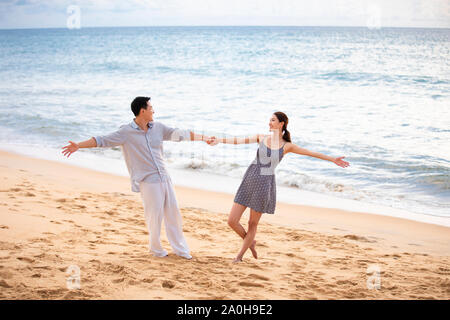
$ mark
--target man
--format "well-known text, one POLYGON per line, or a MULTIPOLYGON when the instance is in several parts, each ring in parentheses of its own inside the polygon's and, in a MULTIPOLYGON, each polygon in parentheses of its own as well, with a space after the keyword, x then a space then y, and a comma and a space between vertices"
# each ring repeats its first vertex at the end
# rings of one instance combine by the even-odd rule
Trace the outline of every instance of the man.
POLYGON ((69 145, 63 147, 62 154, 68 157, 80 148, 107 147, 121 146, 131 179, 132 191, 141 193, 144 208, 146 224, 149 232, 149 247, 154 256, 161 257, 167 256, 168 252, 161 247, 160 236, 161 225, 163 218, 165 222, 166 233, 171 246, 177 255, 187 259, 192 259, 182 231, 182 221, 171 179, 165 167, 163 159, 163 141, 204 141, 208 143, 213 142, 210 137, 196 134, 191 131, 168 127, 161 123, 153 120, 154 111, 150 101, 151 97, 136 97, 131 104, 131 109, 135 116, 132 122, 122 126, 116 131, 104 136, 97 136, 85 141, 77 143, 69 141, 69 145))

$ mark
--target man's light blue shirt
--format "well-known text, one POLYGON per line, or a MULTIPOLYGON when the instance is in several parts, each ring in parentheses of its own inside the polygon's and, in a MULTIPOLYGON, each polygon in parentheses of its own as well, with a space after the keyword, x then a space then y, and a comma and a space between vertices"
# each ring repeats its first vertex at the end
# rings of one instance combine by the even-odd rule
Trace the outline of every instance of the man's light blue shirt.
POLYGON ((169 127, 159 122, 152 121, 148 123, 148 129, 146 133, 132 120, 129 124, 123 125, 116 131, 107 135, 94 137, 98 147, 110 147, 121 146, 126 164, 130 175, 132 191, 136 192, 140 192, 139 183, 144 179, 149 182, 162 182, 170 179, 164 163, 163 154, 163 141, 190 141, 190 131, 169 127))

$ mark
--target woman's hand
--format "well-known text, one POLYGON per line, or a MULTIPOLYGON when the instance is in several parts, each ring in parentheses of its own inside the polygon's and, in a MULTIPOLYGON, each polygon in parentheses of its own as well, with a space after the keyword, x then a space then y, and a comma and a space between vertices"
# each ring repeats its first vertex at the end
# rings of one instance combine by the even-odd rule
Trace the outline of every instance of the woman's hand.
POLYGON ((63 155, 69 157, 72 153, 76 152, 79 148, 79 145, 77 143, 70 141, 69 142, 70 144, 66 146, 62 147, 63 151, 62 150, 63 155))
POLYGON ((349 166, 349 163, 347 161, 341 160, 346 157, 338 157, 336 158, 335 158, 333 162, 337 165, 344 168, 348 166, 349 166))
POLYGON ((217 145, 219 142, 219 140, 214 136, 212 136, 208 138, 206 142, 211 146, 217 145))

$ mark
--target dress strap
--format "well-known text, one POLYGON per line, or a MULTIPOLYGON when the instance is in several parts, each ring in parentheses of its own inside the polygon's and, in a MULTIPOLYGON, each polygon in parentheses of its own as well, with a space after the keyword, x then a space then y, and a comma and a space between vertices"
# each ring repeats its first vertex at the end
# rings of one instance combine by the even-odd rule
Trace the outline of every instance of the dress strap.
POLYGON ((265 141, 266 136, 265 135, 262 139, 258 139, 260 140, 259 143, 259 144, 263 143, 264 139, 265 141))

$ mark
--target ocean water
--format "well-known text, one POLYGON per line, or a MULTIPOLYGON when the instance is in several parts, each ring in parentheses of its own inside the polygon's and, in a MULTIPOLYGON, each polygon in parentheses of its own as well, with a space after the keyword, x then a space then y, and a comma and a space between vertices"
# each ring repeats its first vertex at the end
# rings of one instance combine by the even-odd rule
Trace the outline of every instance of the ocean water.
MULTIPOLYGON (((48 159, 63 159, 59 149, 70 140, 79 141, 116 130, 120 125, 131 121, 130 101, 137 95, 151 96, 156 120, 171 126, 219 136, 245 136, 268 132, 269 118, 274 111, 284 111, 289 117, 289 128, 294 143, 303 148, 333 156, 345 156, 351 167, 341 168, 330 162, 294 154, 286 155, 275 171, 280 198, 301 202, 306 192, 400 209, 428 217, 450 218, 450 29, 307 27, 132 27, 114 28, 0 30, 0 148, 17 151, 48 159)), ((213 175, 234 181, 233 187, 216 184, 217 189, 232 192, 256 154, 257 145, 220 145, 212 147, 200 142, 166 142, 164 148, 169 169, 188 174, 182 184, 195 185, 194 176, 213 175)), ((84 164, 102 170, 124 173, 121 148, 83 150, 69 159, 75 165, 84 164)))

